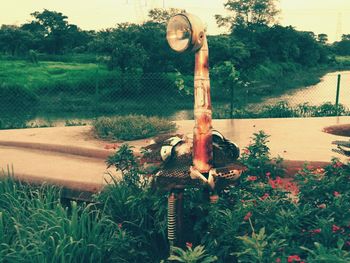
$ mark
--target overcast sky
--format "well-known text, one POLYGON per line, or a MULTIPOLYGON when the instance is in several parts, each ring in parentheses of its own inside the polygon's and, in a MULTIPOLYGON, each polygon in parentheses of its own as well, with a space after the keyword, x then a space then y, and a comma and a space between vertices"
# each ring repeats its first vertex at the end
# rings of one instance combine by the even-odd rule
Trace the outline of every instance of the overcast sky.
MULTIPOLYGON (((186 9, 186 10, 199 16, 207 25, 209 34, 215 34, 223 31, 217 28, 214 17, 215 14, 225 14, 225 10, 223 4, 227 0, 0 0, 0 24, 15 24, 19 25, 31 20, 30 13, 37 11, 41 11, 45 8, 54 11, 58 11, 68 16, 69 22, 77 25, 83 29, 100 29, 112 27, 121 22, 142 22, 147 16, 147 11, 152 8, 173 7, 186 9)), ((283 26, 292 25, 298 30, 311 31, 317 33, 326 33, 331 41, 339 39, 341 34, 350 34, 350 0, 280 0, 279 5, 281 12, 279 21, 283 26)))

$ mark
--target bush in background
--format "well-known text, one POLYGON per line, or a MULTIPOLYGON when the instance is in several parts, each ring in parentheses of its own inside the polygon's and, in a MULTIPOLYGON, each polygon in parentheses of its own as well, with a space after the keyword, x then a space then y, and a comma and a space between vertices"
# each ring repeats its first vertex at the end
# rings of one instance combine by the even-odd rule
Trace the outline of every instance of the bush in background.
POLYGON ((145 138, 149 137, 154 136, 161 133, 174 132, 176 129, 176 124, 166 119, 155 117, 148 117, 141 115, 128 115, 126 116, 107 117, 103 117, 96 119, 93 123, 93 129, 95 134, 99 137, 104 139, 123 140, 132 140, 145 138))

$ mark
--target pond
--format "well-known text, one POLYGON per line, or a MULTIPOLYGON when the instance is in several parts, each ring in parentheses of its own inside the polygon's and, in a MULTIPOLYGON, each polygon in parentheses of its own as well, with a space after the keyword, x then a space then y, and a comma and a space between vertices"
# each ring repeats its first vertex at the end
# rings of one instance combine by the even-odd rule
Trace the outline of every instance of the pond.
POLYGON ((341 76, 340 84, 339 103, 340 103, 349 108, 350 108, 350 71, 342 71, 338 72, 334 72, 326 74, 322 77, 320 82, 315 85, 300 88, 300 89, 290 91, 287 93, 277 97, 267 99, 261 103, 257 104, 260 106, 263 105, 271 105, 275 104, 280 101, 286 101, 292 106, 305 103, 309 103, 311 105, 319 105, 328 102, 335 103, 336 99, 337 84, 338 74, 342 75, 341 76))

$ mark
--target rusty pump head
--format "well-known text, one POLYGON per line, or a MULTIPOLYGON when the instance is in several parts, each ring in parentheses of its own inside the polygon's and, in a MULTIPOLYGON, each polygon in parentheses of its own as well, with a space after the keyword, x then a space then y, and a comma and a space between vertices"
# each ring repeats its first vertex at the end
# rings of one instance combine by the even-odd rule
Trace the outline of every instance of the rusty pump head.
POLYGON ((167 39, 169 44, 172 49, 178 52, 187 52, 185 51, 195 52, 195 65, 194 88, 194 109, 195 123, 193 141, 193 166, 199 173, 208 174, 212 167, 213 163, 212 129, 212 113, 210 93, 209 67, 208 58, 209 57, 208 46, 204 26, 200 19, 192 14, 185 13, 173 16, 169 21, 167 28, 167 39))

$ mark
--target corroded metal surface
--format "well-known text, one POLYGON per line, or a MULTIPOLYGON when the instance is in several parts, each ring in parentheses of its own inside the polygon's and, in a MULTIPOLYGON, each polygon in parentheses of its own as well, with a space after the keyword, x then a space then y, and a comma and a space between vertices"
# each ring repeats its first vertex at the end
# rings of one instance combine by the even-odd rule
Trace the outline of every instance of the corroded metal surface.
MULTIPOLYGON (((176 168, 174 167, 163 169, 155 176, 154 186, 161 189, 166 190, 176 189, 193 188, 204 186, 206 185, 204 182, 198 179, 192 179, 190 175, 190 166, 189 165, 176 168)), ((216 168, 217 177, 216 177, 218 188, 223 187, 227 185, 234 185, 240 177, 241 173, 247 169, 241 163, 235 162, 223 167, 216 168)))
POLYGON ((212 167, 213 163, 212 129, 212 112, 210 92, 209 67, 208 58, 208 47, 206 38, 204 34, 203 47, 196 53, 195 60, 194 94, 194 114, 195 120, 193 148, 193 165, 200 173, 208 173, 212 167))

